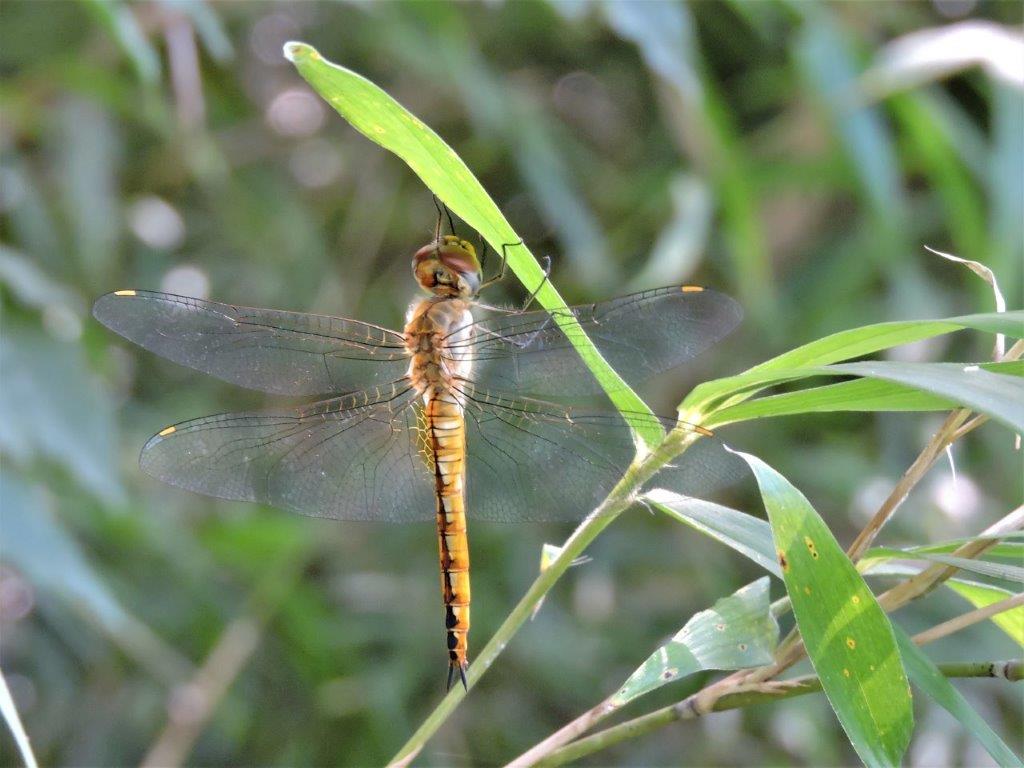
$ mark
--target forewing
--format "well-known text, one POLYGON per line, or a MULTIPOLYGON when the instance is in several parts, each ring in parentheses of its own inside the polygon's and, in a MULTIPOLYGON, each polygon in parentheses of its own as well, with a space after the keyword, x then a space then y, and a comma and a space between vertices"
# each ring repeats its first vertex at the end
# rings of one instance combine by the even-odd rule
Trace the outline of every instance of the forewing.
POLYGON ((163 357, 243 387, 280 395, 325 395, 356 391, 397 381, 408 366, 402 335, 387 329, 348 319, 301 313, 243 307, 156 292, 138 290, 109 293, 97 300, 92 312, 100 322, 127 339, 163 357))
MULTIPOLYGON (((557 404, 490 394, 467 386, 465 415, 468 453, 467 514, 475 519, 504 522, 578 520, 591 512, 607 496, 633 460, 635 449, 630 428, 616 412, 586 412, 557 404)), ((705 495, 744 476, 742 465, 713 438, 702 438, 651 480, 653 484, 695 496, 705 495)))
POLYGON ((571 307, 560 312, 576 319, 578 326, 564 331, 547 311, 500 314, 474 322, 470 340, 450 345, 450 354, 473 361, 473 381, 483 388, 513 392, 536 398, 560 398, 596 394, 603 391, 574 348, 569 337, 584 331, 613 368, 631 385, 678 366, 723 338, 735 328, 743 314, 738 304, 730 297, 712 290, 678 286, 640 292, 601 303, 571 307))
POLYGON ((372 393, 360 393, 325 401, 306 408, 263 414, 244 413, 222 414, 185 422, 156 435, 144 446, 139 464, 146 472, 171 485, 213 497, 264 503, 314 517, 401 522, 434 518, 434 479, 420 451, 421 435, 416 397, 412 390, 385 389, 372 393))

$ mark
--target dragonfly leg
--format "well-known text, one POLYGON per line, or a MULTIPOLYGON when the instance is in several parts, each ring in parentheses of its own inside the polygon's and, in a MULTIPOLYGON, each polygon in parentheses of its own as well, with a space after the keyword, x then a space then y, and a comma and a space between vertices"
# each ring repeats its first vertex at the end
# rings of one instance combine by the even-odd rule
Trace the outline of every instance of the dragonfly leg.
POLYGON ((454 236, 455 232, 455 225, 451 214, 447 207, 441 202, 437 196, 432 194, 433 201, 438 214, 434 237, 435 241, 440 240, 442 231, 443 219, 447 216, 450 231, 454 236))
POLYGON ((544 277, 542 281, 534 291, 530 295, 519 310, 519 313, 525 313, 543 287, 549 280, 551 269, 551 257, 546 255, 543 258, 545 263, 544 270, 544 277))
POLYGON ((486 281, 480 287, 479 291, 504 279, 507 265, 507 251, 510 247, 514 247, 523 245, 523 240, 521 239, 515 242, 504 243, 501 247, 501 256, 499 269, 497 275, 486 281))

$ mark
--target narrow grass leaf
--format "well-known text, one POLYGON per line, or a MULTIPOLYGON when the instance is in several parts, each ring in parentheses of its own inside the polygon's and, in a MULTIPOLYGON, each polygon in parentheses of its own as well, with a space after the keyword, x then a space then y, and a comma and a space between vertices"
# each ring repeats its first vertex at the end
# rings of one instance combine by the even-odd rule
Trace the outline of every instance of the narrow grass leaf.
POLYGON ((140 81, 149 86, 155 85, 159 82, 161 71, 159 55, 144 33, 137 20, 130 4, 113 0, 83 0, 82 4, 91 14, 101 27, 105 28, 131 62, 140 81))
MULTIPOLYGON (((977 608, 982 608, 1014 596, 1015 593, 1003 588, 961 579, 951 579, 945 584, 953 591, 968 601, 977 608)), ((995 624, 1020 645, 1024 648, 1024 606, 1018 606, 995 615, 991 619, 995 624)))
POLYGON ((869 766, 891 766, 900 764, 914 727, 910 692, 890 623, 869 588, 806 498, 781 475, 755 456, 740 453, 755 474, 768 515, 786 586, 800 633, 829 701, 858 755, 869 766))
POLYGON ((612 705, 621 706, 646 693, 698 671, 746 669, 771 663, 778 638, 778 626, 769 609, 769 577, 762 577, 727 597, 718 600, 713 607, 695 614, 671 640, 660 648, 633 673, 611 699, 612 705))
POLYGON ((885 548, 874 548, 866 554, 865 559, 884 558, 893 558, 913 560, 923 560, 945 564, 959 569, 1009 581, 1024 583, 1024 568, 1004 563, 996 563, 985 560, 951 556, 943 553, 885 548))
POLYGON ((946 710, 960 723, 966 727, 1000 766, 1021 766, 1022 762, 996 734, 981 715, 970 705, 923 651, 895 624, 893 629, 906 670, 915 685, 946 710))
POLYGON ((985 557, 1002 557, 1018 559, 1024 565, 1024 531, 1014 531, 996 536, 983 536, 967 537, 931 544, 902 548, 906 551, 913 552, 929 552, 950 553, 966 544, 983 541, 993 541, 1000 542, 985 550, 985 557))
POLYGON ((654 508, 726 545, 755 562, 777 577, 782 579, 782 572, 775 558, 775 551, 770 526, 766 521, 743 512, 707 501, 674 493, 663 489, 654 489, 644 495, 643 500, 651 504, 654 508))
POLYGON ((694 388, 679 407, 682 412, 707 413, 717 408, 735 405, 751 397, 766 386, 812 374, 810 369, 826 366, 928 338, 969 328, 1019 338, 1024 337, 1024 311, 1017 310, 1003 313, 986 313, 935 320, 903 321, 875 324, 842 331, 800 346, 749 369, 744 373, 703 383, 694 388))
POLYGON ((302 77, 344 118, 363 135, 400 157, 451 210, 476 231, 499 253, 507 246, 508 265, 528 290, 538 290, 536 298, 552 315, 626 420, 649 446, 657 444, 665 435, 651 419, 630 418, 630 413, 650 415, 650 410, 607 363, 571 315, 563 311, 567 305, 544 274, 540 265, 465 163, 434 131, 371 81, 356 73, 329 61, 311 46, 300 42, 289 42, 284 47, 285 56, 293 63, 302 77))
POLYGON ((27 735, 2 672, 0 672, 0 711, 10 730, 24 762, 27 768, 37 768, 37 763, 27 735))
MULTIPOLYGON (((1024 407, 1015 398, 1017 390, 1024 387, 1024 361, 971 364, 951 364, 939 363, 909 364, 874 362, 777 370, 760 374, 743 374, 733 380, 749 378, 757 381, 727 401, 735 404, 719 408, 702 420, 705 427, 714 428, 748 419, 816 412, 861 411, 939 410, 964 405, 1004 420, 1022 418, 1020 412, 1024 407), (748 400, 750 393, 766 387, 810 377, 858 374, 867 378, 748 400)), ((695 417, 687 412, 684 420, 693 421, 695 417)))
POLYGON ((904 385, 878 379, 856 379, 747 401, 715 412, 704 424, 710 428, 736 422, 760 418, 784 416, 808 413, 851 412, 939 411, 952 409, 957 405, 954 401, 904 385))
POLYGON ((912 363, 885 361, 870 361, 829 366, 832 371, 887 380, 917 388, 955 401, 961 405, 990 416, 1019 432, 1024 431, 1024 378, 1014 375, 993 373, 976 364, 936 363, 912 363))

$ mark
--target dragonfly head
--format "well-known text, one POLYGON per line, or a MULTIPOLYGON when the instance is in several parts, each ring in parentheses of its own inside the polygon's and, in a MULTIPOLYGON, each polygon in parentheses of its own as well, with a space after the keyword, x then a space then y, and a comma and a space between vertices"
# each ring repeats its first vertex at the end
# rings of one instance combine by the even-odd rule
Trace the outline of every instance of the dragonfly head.
POLYGON ((472 298, 478 293, 482 280, 482 270, 472 244, 453 235, 446 235, 419 249, 414 255, 412 265, 415 278, 424 289, 439 296, 448 297, 472 298))

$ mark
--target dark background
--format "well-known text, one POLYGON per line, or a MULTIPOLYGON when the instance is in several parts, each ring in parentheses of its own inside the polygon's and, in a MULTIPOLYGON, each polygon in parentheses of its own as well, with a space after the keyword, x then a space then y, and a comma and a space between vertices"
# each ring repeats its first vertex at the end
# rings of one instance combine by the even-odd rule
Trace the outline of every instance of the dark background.
MULTIPOLYGON (((834 330, 883 321, 992 310, 992 292, 971 272, 925 252, 924 244, 988 263, 1014 308, 1021 306, 1024 109, 1020 49, 998 41, 1019 33, 1020 3, 417 3, 5 3, 0 6, 0 174, 2 553, 0 584, 3 669, 40 759, 51 766, 137 764, 156 743, 175 745, 189 765, 372 765, 390 757, 442 695, 445 666, 433 526, 342 524, 299 518, 251 505, 217 502, 161 486, 137 470, 137 450, 156 429, 193 416, 265 405, 265 400, 131 348, 90 319, 93 298, 111 289, 141 286, 253 305, 345 315, 397 327, 414 292, 408 261, 434 228, 431 194, 401 162, 358 135, 312 93, 280 53, 285 40, 300 39, 378 83, 435 129, 460 153, 534 252, 552 256, 554 282, 571 302, 683 281, 716 286, 741 300, 748 319, 721 347, 642 392, 666 414, 695 382, 731 373, 834 330), (944 26, 943 58, 970 58, 967 68, 913 79, 885 53, 890 40, 944 26), (199 687, 185 685, 205 659, 210 671, 199 687), (182 729, 201 722, 194 750, 182 729)), ((593 561, 570 572, 420 759, 426 765, 491 765, 505 761, 608 694, 693 613, 760 575, 752 564, 677 524, 637 509, 623 516, 590 550, 593 561)), ((845 546, 937 426, 942 414, 852 414, 782 419, 722 431, 722 438, 769 461, 805 492, 845 546)), ((805 698, 672 727, 595 757, 591 764, 836 764, 856 761, 823 698, 805 698)), ((989 424, 955 448, 959 482, 937 465, 882 537, 896 546, 976 533, 1021 501, 1020 459, 1007 429, 989 424)), ((480 647, 536 575, 541 543, 564 541, 570 527, 473 525, 474 569, 473 648, 480 647)), ((945 714, 918 697, 918 730, 907 761, 913 764, 987 764, 990 760, 945 714)), ((1020 694, 1004 683, 973 681, 958 686, 1002 734, 1020 732, 1020 694)), ((1020 650, 989 624, 934 645, 937 660, 1008 658, 1020 650)), ((991 337, 959 334, 895 351, 900 360, 983 360, 991 356, 991 337)), ((912 631, 967 609, 962 600, 940 592, 897 617, 912 631)), ((649 697, 648 707, 680 697, 700 683, 690 679, 649 697)), ((739 486, 724 501, 761 516, 758 498, 739 486)), ((515 301, 522 295, 512 281, 488 301, 515 301)), ((17 762, 8 734, 2 735, 0 763, 17 762)))

